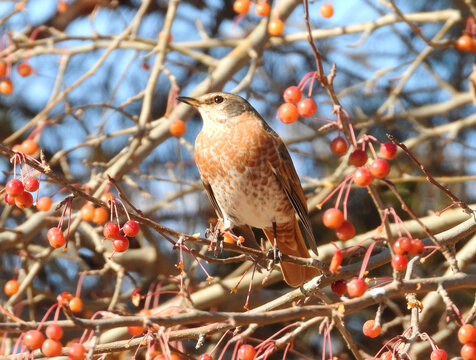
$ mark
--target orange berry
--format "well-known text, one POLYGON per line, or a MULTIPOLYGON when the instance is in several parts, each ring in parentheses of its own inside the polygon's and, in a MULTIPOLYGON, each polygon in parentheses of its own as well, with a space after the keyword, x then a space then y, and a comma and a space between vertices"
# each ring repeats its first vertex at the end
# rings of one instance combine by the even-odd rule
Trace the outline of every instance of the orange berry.
POLYGON ((472 38, 468 35, 463 35, 459 37, 456 43, 456 48, 461 51, 466 52, 472 51, 473 47, 473 42, 472 38))
POLYGON ((80 313, 81 312, 83 308, 83 304, 82 300, 78 297, 73 297, 69 302, 69 306, 71 310, 74 314, 80 313))
POLYGON ((86 203, 80 210, 80 212, 82 220, 87 221, 92 221, 94 217, 95 209, 93 205, 89 203, 86 203))
POLYGON ((30 192, 24 191, 23 193, 15 197, 15 203, 18 208, 29 208, 32 206, 33 202, 33 197, 30 192))
POLYGON ((28 63, 29 62, 20 62, 17 67, 17 71, 22 77, 26 77, 32 74, 32 70, 33 71, 31 67, 28 63))
POLYGON ((284 24, 283 21, 277 18, 272 20, 268 23, 268 33, 273 36, 278 36, 282 34, 284 28, 284 24))
POLYGON ((266 1, 261 1, 256 4, 256 6, 255 11, 258 16, 263 16, 261 17, 267 16, 269 15, 271 7, 266 1))
POLYGON ((379 324, 376 328, 375 325, 375 320, 369 320, 365 322, 363 326, 363 334, 366 336, 373 338, 377 337, 380 334, 381 330, 381 326, 379 324))
POLYGON ((28 155, 33 155, 38 151, 39 147, 38 143, 34 140, 30 139, 26 139, 21 144, 23 152, 24 153, 28 155))
POLYGON ((13 85, 11 80, 9 79, 5 79, 1 81, 0 82, 0 93, 6 95, 8 95, 12 93, 13 89, 13 85))
POLYGON ((179 119, 176 119, 172 121, 170 125, 169 130, 171 134, 172 135, 176 137, 180 137, 184 135, 186 131, 186 125, 184 121, 179 119))
POLYGON ((19 289, 19 285, 20 286, 18 281, 14 279, 10 279, 12 280, 7 281, 4 286, 4 292, 7 296, 11 296, 17 293, 19 289))
POLYGON ((42 197, 37 201, 36 206, 39 211, 45 211, 43 212, 49 211, 52 205, 52 199, 49 197, 42 197))
POLYGON ((325 18, 329 18, 333 16, 334 11, 333 7, 330 3, 326 3, 322 5, 320 9, 321 16, 322 16, 325 18))
POLYGON ((298 111, 297 107, 293 104, 289 103, 284 103, 278 108, 278 112, 277 116, 279 120, 286 124, 289 124, 295 122, 298 118, 298 111))
POLYGON ((58 3, 57 8, 57 12, 59 13, 63 13, 67 10, 68 6, 68 4, 63 0, 59 0, 58 3))
POLYGON ((233 9, 236 13, 241 14, 245 14, 248 12, 250 5, 250 0, 235 0, 235 1, 233 4, 233 9))
POLYGON ((232 244, 236 244, 236 243, 231 234, 227 233, 225 233, 223 234, 224 242, 227 243, 232 244))
POLYGON ((6 62, 2 61, 0 61, 0 77, 2 77, 6 75, 7 71, 7 66, 6 62))
POLYGON ((94 213, 92 221, 97 224, 101 224, 106 222, 107 221, 109 217, 109 213, 108 210, 102 207, 101 207, 94 209, 94 213))
POLYGON ((111 199, 115 199, 115 197, 112 193, 108 192, 106 192, 101 195, 100 200, 106 203, 111 199))

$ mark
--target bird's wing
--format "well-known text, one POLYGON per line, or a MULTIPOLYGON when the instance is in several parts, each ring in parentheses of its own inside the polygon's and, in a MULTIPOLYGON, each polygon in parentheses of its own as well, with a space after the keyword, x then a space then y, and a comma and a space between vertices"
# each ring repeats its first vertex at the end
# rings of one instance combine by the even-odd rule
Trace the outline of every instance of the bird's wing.
POLYGON ((216 199, 214 195, 213 190, 211 186, 208 182, 203 179, 202 178, 202 182, 208 198, 220 219, 223 219, 223 214, 221 208, 220 208, 216 199))
POLYGON ((318 254, 316 241, 313 234, 311 223, 308 213, 307 204, 301 184, 288 151, 282 139, 273 131, 272 133, 280 161, 275 164, 271 164, 272 170, 281 185, 299 217, 303 226, 306 239, 311 249, 316 255, 318 254))

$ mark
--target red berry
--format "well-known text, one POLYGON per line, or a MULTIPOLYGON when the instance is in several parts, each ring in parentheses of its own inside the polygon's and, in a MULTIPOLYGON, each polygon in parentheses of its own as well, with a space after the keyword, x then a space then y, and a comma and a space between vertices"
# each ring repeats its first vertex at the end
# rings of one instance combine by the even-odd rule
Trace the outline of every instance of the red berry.
POLYGON ((380 355, 381 360, 392 360, 393 358, 392 352, 388 351, 385 352, 380 355))
POLYGON ((390 160, 394 158, 396 156, 397 148, 393 143, 388 142, 380 145, 380 147, 379 152, 382 157, 388 160, 390 160))
POLYGON ((408 257, 405 255, 400 255, 396 254, 392 259, 391 263, 393 268, 398 271, 402 271, 402 270, 406 269, 408 262, 408 257))
POLYGON ((250 0, 235 0, 234 4, 233 5, 233 9, 236 13, 241 14, 245 14, 248 12, 250 5, 250 0))
POLYGON ((278 108, 278 112, 277 116, 279 120, 286 124, 288 124, 292 123, 296 121, 298 117, 298 111, 295 105, 290 103, 284 103, 278 108))
POLYGON ((327 228, 336 229, 340 227, 344 222, 345 220, 342 211, 336 208, 330 208, 325 211, 323 215, 323 223, 327 228))
POLYGON ((45 211, 43 212, 49 211, 52 205, 52 199, 49 197, 42 197, 37 201, 36 206, 39 211, 45 211))
POLYGON ((447 352, 442 349, 434 349, 431 354, 430 357, 431 360, 446 360, 447 358, 447 352))
POLYGON ((248 344, 243 344, 245 345, 241 345, 237 353, 237 360, 253 360, 256 354, 256 351, 253 346, 248 344))
POLYGON ((69 302, 69 306, 71 310, 74 314, 77 314, 81 312, 83 308, 83 304, 82 300, 78 297, 74 296, 69 302))
POLYGON ((333 16, 334 11, 333 7, 330 3, 326 3, 322 5, 321 4, 320 10, 321 16, 323 16, 325 18, 329 18, 333 16))
POLYGON ((50 244, 53 248, 57 248, 62 247, 65 243, 65 241, 63 233, 60 228, 55 227, 48 229, 47 237, 50 244))
POLYGON ((363 333, 364 335, 369 337, 374 338, 380 335, 381 330, 381 326, 379 324, 376 328, 375 325, 376 324, 375 320, 367 320, 363 325, 363 333))
POLYGON ((378 158, 373 161, 369 166, 371 174, 375 177, 379 178, 383 178, 387 176, 390 171, 390 167, 388 163, 385 159, 378 158))
POLYGON ((138 234, 139 230, 139 223, 133 220, 129 220, 124 224, 123 229, 122 229, 125 235, 129 237, 134 237, 138 234))
POLYGON ((361 187, 365 187, 370 185, 373 179, 373 177, 371 173, 367 168, 363 167, 359 168, 354 172, 353 179, 356 184, 357 185, 361 187))
POLYGON ((47 337, 54 340, 59 340, 61 339, 63 335, 63 331, 62 327, 57 324, 51 324, 49 325, 48 325, 45 331, 47 337))
POLYGON ((60 356, 62 353, 62 345, 59 341, 51 339, 46 339, 43 343, 42 347, 41 348, 42 353, 47 357, 53 357, 60 356))
POLYGON ((129 242, 128 238, 124 236, 120 236, 120 237, 114 240, 112 244, 114 251, 118 252, 122 252, 126 251, 129 247, 129 242))
POLYGON ((296 86, 290 86, 285 90, 283 94, 283 98, 286 103, 296 104, 300 101, 302 94, 300 89, 296 86))
POLYGON ((24 192, 20 194, 15 197, 15 203, 18 208, 29 208, 32 206, 33 202, 33 197, 30 192, 25 191, 24 192))
POLYGON ((341 279, 336 281, 331 284, 331 289, 335 294, 339 295, 343 295, 346 293, 347 289, 347 282, 345 279, 341 279))
POLYGON ((12 280, 7 281, 4 286, 4 292, 7 296, 11 296, 17 293, 19 289, 19 285, 20 286, 18 281, 14 279, 10 279, 12 280))
POLYGON ((15 205, 15 197, 13 197, 6 193, 4 199, 7 204, 11 205, 15 205))
POLYGON ((28 177, 24 182, 24 187, 26 191, 33 192, 37 191, 39 187, 39 183, 37 179, 34 177, 28 177))
POLYGON ((269 15, 271 8, 270 4, 263 0, 264 1, 260 1, 256 4, 255 11, 258 16, 263 16, 261 17, 267 16, 269 15))
POLYGON ((330 144, 330 148, 332 152, 333 153, 338 156, 342 156, 346 153, 348 149, 348 145, 346 141, 343 137, 339 136, 338 135, 330 144))
POLYGON ((9 196, 14 197, 18 196, 24 192, 24 187, 22 182, 18 179, 13 179, 9 181, 8 181, 5 187, 6 192, 9 196))
POLYGON ((110 239, 114 239, 120 236, 120 230, 118 225, 116 224, 118 223, 111 222, 107 222, 104 226, 103 230, 103 234, 105 238, 110 239))
POLYGON ((354 225, 350 222, 346 220, 344 220, 343 224, 338 228, 336 230, 336 235, 339 240, 344 241, 351 239, 355 234, 355 229, 354 225))
POLYGON ((317 106, 316 102, 312 99, 311 98, 307 98, 300 101, 297 106, 298 112, 301 116, 306 117, 312 117, 315 113, 317 110, 317 106))
POLYGON ((468 343, 470 344, 466 344, 461 348, 460 353, 460 354, 463 359, 464 360, 476 360, 476 344, 472 343, 468 343))
POLYGON ((278 18, 277 18, 270 21, 269 20, 268 27, 268 33, 273 36, 278 36, 282 34, 284 28, 284 24, 283 21, 278 18))
POLYGON ((131 336, 137 336, 141 335, 144 331, 144 328, 141 326, 129 326, 128 328, 128 332, 129 332, 131 336))
POLYGON ((214 359, 210 356, 212 355, 206 354, 204 354, 200 356, 199 360, 212 360, 214 359))
POLYGON ((368 159, 368 156, 366 152, 360 149, 356 149, 350 154, 349 159, 349 164, 350 164, 356 167, 360 167, 366 164, 368 159))
POLYGON ((423 254, 424 250, 424 243, 419 239, 412 239, 410 248, 408 252, 412 255, 419 255, 423 254))
POLYGON ((23 339, 23 342, 27 349, 31 351, 41 348, 42 345, 44 341, 44 335, 38 330, 29 330, 25 335, 23 339))
POLYGON ((476 327, 470 324, 464 324, 458 331, 458 339, 461 344, 471 344, 475 342, 476 342, 476 327))
POLYGON ((403 255, 407 254, 410 250, 411 246, 411 241, 409 238, 405 237, 399 237, 395 242, 393 246, 393 249, 395 253, 399 255, 403 255))
POLYGON ((17 67, 17 71, 22 77, 26 77, 32 74, 32 69, 30 65, 26 62, 20 62, 17 67))
POLYGON ((86 351, 83 345, 82 345, 78 343, 73 343, 75 344, 72 344, 68 352, 68 357, 72 360, 84 360, 86 351))
POLYGON ((349 296, 352 297, 359 297, 363 295, 366 291, 368 287, 368 286, 365 280, 361 278, 354 278, 348 282, 347 285, 347 291, 349 296))

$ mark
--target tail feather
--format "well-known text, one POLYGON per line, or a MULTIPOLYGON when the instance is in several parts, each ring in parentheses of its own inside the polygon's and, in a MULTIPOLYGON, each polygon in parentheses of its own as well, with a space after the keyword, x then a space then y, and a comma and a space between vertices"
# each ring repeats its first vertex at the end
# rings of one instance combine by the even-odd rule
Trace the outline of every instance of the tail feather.
MULTIPOLYGON (((296 220, 292 222, 277 225, 276 233, 277 247, 282 254, 306 258, 310 258, 310 255, 305 243, 302 233, 296 220)), ((284 279, 288 285, 295 287, 302 285, 305 282, 320 274, 317 269, 287 262, 281 262, 281 267, 284 279)), ((264 229, 265 234, 269 241, 274 245, 274 236, 273 229, 264 229)))

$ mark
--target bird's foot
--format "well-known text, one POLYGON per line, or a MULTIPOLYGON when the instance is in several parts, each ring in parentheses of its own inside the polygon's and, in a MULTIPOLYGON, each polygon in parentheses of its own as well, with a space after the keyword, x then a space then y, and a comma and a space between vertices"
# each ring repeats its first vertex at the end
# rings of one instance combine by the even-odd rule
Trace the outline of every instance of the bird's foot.
POLYGON ((215 224, 210 224, 209 227, 205 232, 205 237, 210 241, 209 250, 210 251, 214 251, 215 256, 219 254, 223 249, 223 244, 224 238, 222 234, 221 227, 222 225, 220 220, 215 224))
POLYGON ((274 246, 268 250, 267 258, 272 260, 274 264, 277 264, 281 262, 282 260, 282 254, 280 250, 276 247, 274 246))

